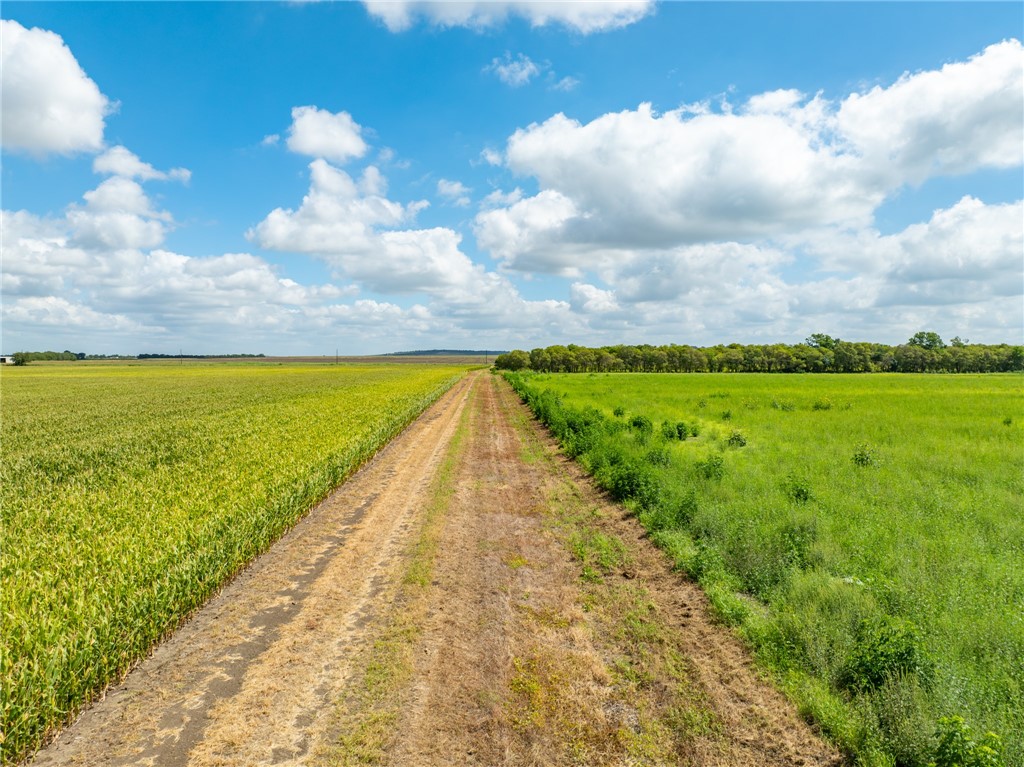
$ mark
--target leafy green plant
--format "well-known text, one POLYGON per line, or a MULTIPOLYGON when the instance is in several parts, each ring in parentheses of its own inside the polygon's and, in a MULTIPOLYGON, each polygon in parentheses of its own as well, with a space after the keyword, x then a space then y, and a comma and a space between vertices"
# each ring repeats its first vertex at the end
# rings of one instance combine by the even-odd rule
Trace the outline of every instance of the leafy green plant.
POLYGON ((862 621, 856 633, 856 643, 841 675, 840 681, 848 690, 859 691, 877 689, 890 678, 899 674, 927 674, 931 664, 921 646, 920 634, 916 627, 908 621, 884 615, 874 620, 862 621))
POLYGON ((703 460, 697 462, 696 467, 699 473, 706 479, 713 480, 720 480, 724 474, 724 459, 719 453, 711 453, 703 460))
POLYGON ((813 494, 809 480, 805 476, 796 473, 790 472, 783 481, 783 489, 789 499, 797 503, 806 503, 813 499, 813 494))
POLYGON ((666 448, 662 447, 649 450, 645 457, 647 462, 655 466, 666 467, 670 465, 670 453, 666 448))
POLYGON ((661 433, 664 439, 669 440, 673 440, 677 439, 677 433, 675 425, 667 420, 663 420, 661 426, 661 433))
POLYGON ((743 447, 747 445, 747 439, 739 430, 733 430, 727 440, 727 444, 731 447, 743 447))
POLYGON ((649 435, 653 433, 653 425, 650 419, 642 415, 636 415, 629 422, 631 427, 638 432, 644 435, 649 435))
POLYGON ((935 752, 935 758, 929 767, 1004 767, 1002 739, 995 733, 987 732, 980 742, 975 740, 968 725, 960 715, 940 718, 936 735, 938 742, 935 752))
POLYGON ((856 447, 852 457, 853 463, 858 466, 865 467, 877 465, 878 461, 875 449, 871 446, 865 443, 859 443, 856 447))

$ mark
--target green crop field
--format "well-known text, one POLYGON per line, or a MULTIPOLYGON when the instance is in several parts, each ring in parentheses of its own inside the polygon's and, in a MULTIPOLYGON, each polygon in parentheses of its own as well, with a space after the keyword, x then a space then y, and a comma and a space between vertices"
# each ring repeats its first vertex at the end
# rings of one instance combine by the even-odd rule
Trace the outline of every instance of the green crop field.
POLYGON ((509 374, 509 379, 563 443, 612 495, 624 501, 681 568, 700 581, 720 614, 750 642, 760 661, 818 725, 862 764, 1024 764, 1024 400, 1020 375, 813 375, 509 374))
POLYGON ((159 639, 457 380, 466 368, 429 365, 321 366, 305 365, 94 365, 82 364, 4 369, 0 382, 2 548, 0 560, 0 762, 15 761, 101 689, 119 677, 159 639))

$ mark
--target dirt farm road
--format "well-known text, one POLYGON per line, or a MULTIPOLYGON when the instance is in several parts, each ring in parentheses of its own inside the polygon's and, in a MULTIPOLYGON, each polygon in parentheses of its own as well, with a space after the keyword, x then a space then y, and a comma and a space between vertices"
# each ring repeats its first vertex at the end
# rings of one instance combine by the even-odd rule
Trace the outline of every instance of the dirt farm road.
POLYGON ((761 681, 737 640, 713 620, 701 591, 671 570, 634 520, 592 488, 572 463, 563 458, 504 381, 483 372, 469 375, 224 589, 147 659, 29 763, 35 767, 58 765, 244 766, 271 765, 840 765, 838 752, 817 738, 781 695, 761 681))

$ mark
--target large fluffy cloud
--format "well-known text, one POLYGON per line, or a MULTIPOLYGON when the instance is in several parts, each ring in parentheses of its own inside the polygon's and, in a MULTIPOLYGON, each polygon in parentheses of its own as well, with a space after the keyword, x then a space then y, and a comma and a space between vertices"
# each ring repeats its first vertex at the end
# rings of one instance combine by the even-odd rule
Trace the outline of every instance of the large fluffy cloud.
MULTIPOLYGON (((415 215, 428 204, 423 200, 404 204, 386 198, 386 181, 374 165, 366 168, 359 181, 320 158, 310 163, 310 188, 297 209, 276 208, 247 233, 249 238, 262 247, 282 251, 312 254, 329 264, 338 275, 378 294, 425 294, 436 330, 450 336, 474 329, 506 329, 528 327, 578 327, 566 302, 556 300, 530 301, 523 298, 508 278, 474 263, 460 248, 462 235, 447 227, 413 228, 415 215)), ((459 205, 470 190, 460 183, 442 179, 438 183, 438 193, 459 205)))
POLYGON ((947 65, 940 70, 905 75, 887 88, 878 87, 836 103, 787 90, 758 94, 738 109, 693 105, 658 115, 649 104, 582 123, 560 114, 516 132, 507 141, 505 163, 514 173, 536 179, 540 193, 507 206, 487 209, 477 215, 475 230, 479 243, 511 268, 559 273, 595 267, 605 249, 625 248, 659 250, 704 242, 778 237, 821 226, 867 227, 877 206, 897 188, 935 175, 1020 166, 1024 142, 1024 50, 1016 40, 993 45, 967 62, 947 65))
POLYGON ((310 163, 311 187, 297 210, 276 208, 248 233, 250 239, 269 249, 319 254, 344 253, 366 253, 375 243, 375 227, 395 227, 413 220, 417 212, 428 204, 423 200, 404 205, 389 200, 383 194, 383 180, 373 165, 364 172, 361 183, 321 158, 310 163))
POLYGON ((510 15, 525 18, 532 26, 561 25, 584 34, 605 31, 626 26, 640 20, 654 9, 654 0, 576 0, 572 2, 537 0, 495 0, 448 2, 441 0, 363 0, 368 13, 382 20, 389 30, 397 32, 407 29, 421 18, 438 27, 464 26, 481 29, 503 23, 510 15))
POLYGON ((0 20, 0 89, 3 93, 2 126, 0 133, 4 150, 22 151, 37 156, 99 150, 103 147, 104 120, 112 105, 82 69, 59 35, 39 28, 27 29, 14 20, 0 20))
POLYGON ((863 94, 852 94, 841 104, 836 119, 836 132, 860 154, 866 167, 891 179, 890 184, 918 183, 933 175, 965 173, 982 167, 1007 168, 1019 166, 1024 158, 1024 51, 1016 39, 993 45, 967 61, 948 64, 937 70, 904 75, 894 84, 885 88, 878 86, 863 94))
POLYGON ((85 206, 73 205, 68 209, 67 218, 75 242, 85 247, 106 248, 151 248, 163 243, 167 228, 172 222, 171 214, 156 209, 140 185, 132 179, 115 176, 104 181, 95 189, 84 194, 85 206))
POLYGON ((620 332, 630 327, 645 328, 651 337, 673 338, 681 327, 692 341, 800 339, 817 328, 842 333, 843 337, 897 342, 924 327, 944 329, 948 334, 995 341, 1020 340, 1024 265, 1024 203, 987 205, 969 195, 950 207, 934 211, 930 219, 885 236, 870 228, 852 231, 830 229, 803 234, 777 247, 729 242, 687 245, 669 249, 605 251, 595 274, 608 288, 580 281, 572 287, 573 309, 587 317, 591 328, 606 327, 620 332), (787 269, 798 256, 818 264, 808 277, 787 269))

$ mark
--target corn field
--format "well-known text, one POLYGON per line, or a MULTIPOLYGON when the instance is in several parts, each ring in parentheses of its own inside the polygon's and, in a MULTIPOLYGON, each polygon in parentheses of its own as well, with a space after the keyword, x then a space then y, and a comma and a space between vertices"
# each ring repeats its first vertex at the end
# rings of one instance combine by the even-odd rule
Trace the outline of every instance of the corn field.
POLYGON ((4 371, 0 381, 2 445, 0 472, 0 762, 11 763, 23 757, 109 684, 115 682, 157 642, 457 380, 462 369, 437 366, 281 366, 223 365, 78 365, 40 366, 4 371))

